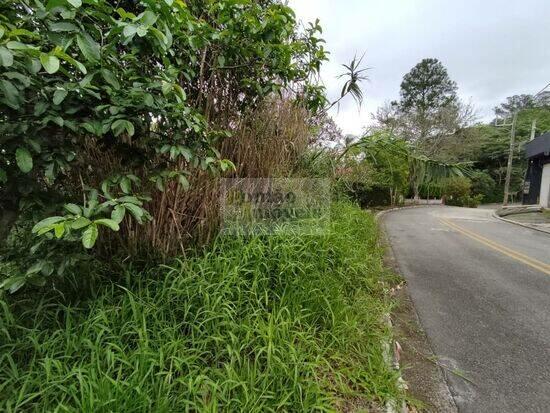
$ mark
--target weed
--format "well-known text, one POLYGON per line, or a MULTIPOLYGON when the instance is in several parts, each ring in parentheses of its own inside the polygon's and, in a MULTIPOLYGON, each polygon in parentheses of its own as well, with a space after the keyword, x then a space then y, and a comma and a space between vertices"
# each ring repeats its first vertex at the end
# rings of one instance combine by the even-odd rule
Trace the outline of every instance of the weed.
POLYGON ((396 372, 384 362, 381 343, 392 334, 381 320, 392 304, 387 291, 394 279, 383 269, 375 222, 371 215, 347 204, 338 204, 333 207, 330 231, 316 237, 296 234, 261 236, 252 239, 219 237, 211 247, 184 260, 137 274, 127 274, 125 284, 105 284, 92 300, 65 305, 52 298, 16 305, 0 300, 0 411, 80 411, 84 412, 215 411, 261 412, 268 411, 331 411, 341 409, 349 400, 382 403, 392 398, 402 399, 396 372))

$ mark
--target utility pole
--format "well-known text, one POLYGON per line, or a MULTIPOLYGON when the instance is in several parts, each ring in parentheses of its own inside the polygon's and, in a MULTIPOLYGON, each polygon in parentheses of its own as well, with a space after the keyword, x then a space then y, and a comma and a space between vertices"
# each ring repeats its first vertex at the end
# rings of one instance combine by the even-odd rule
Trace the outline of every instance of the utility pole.
POLYGON ((534 140, 536 132, 536 129, 537 121, 535 118, 532 123, 531 133, 530 137, 530 141, 534 140))
MULTIPOLYGON (((512 170, 514 152, 516 129, 517 125, 518 115, 521 109, 515 109, 511 129, 510 148, 509 153, 505 185, 504 194, 503 207, 508 206, 510 185, 512 170)), ((533 141, 536 130, 536 120, 534 120, 532 125, 531 134, 531 139, 533 141)), ((535 99, 550 87, 550 82, 540 91, 534 96, 535 99)), ((510 126, 509 124, 497 125, 497 122, 495 120, 495 126, 510 126)))
POLYGON ((510 143, 510 147, 507 168, 505 184, 503 205, 504 207, 508 206, 509 198, 509 193, 513 162, 515 141, 516 129, 518 115, 518 111, 515 111, 514 113, 511 131, 510 143))

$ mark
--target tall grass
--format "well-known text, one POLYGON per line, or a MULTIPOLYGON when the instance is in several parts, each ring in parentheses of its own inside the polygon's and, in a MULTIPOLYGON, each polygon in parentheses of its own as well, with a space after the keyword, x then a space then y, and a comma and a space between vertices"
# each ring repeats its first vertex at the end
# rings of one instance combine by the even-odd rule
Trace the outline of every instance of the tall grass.
POLYGON ((392 397, 401 398, 395 372, 383 362, 381 341, 391 334, 380 320, 392 305, 385 290, 394 279, 383 269, 375 222, 372 216, 348 204, 338 204, 333 207, 331 228, 323 235, 313 237, 285 234, 244 239, 218 238, 212 247, 199 254, 141 274, 127 272, 125 281, 104 286, 93 300, 68 305, 52 298, 15 305, 0 300, 0 411, 160 412, 177 411, 225 412, 316 411, 347 410, 374 402, 378 404, 392 397))

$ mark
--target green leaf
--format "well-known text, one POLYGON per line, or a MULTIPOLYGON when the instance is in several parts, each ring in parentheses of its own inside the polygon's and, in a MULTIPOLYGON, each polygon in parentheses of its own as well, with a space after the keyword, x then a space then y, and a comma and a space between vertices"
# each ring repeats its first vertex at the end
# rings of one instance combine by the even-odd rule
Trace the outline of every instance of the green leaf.
POLYGON ((93 224, 89 225, 82 235, 82 242, 83 246, 87 249, 91 249, 95 245, 98 235, 98 228, 96 224, 92 223, 93 224))
POLYGON ((10 290, 8 291, 12 294, 19 290, 21 287, 25 285, 26 279, 24 276, 15 276, 7 279, 0 283, 0 288, 6 290, 10 290))
POLYGON ((6 48, 2 46, 1 48, 0 46, 0 65, 1 65, 5 67, 9 67, 13 65, 13 61, 14 61, 12 52, 6 48))
POLYGON ((44 173, 46 181, 47 184, 51 184, 54 182, 55 178, 55 163, 53 162, 49 162, 45 167, 44 173))
POLYGON ((0 169, 0 184, 3 184, 7 182, 7 173, 1 167, 0 169))
POLYGON ((131 182, 129 178, 128 177, 124 177, 120 182, 120 187, 122 191, 126 194, 130 194, 132 189, 131 186, 131 182))
POLYGON ((9 36, 13 38, 14 37, 27 37, 33 39, 40 39, 39 35, 28 30, 19 28, 20 29, 15 29, 10 31, 9 36))
POLYGON ((95 75, 95 73, 91 73, 87 75, 79 82, 79 85, 83 88, 84 88, 88 87, 91 83, 95 75))
POLYGON ((25 50, 30 48, 32 47, 28 45, 21 42, 15 41, 9 41, 6 45, 7 48, 13 50, 25 50))
POLYGON ((59 69, 60 65, 59 59, 55 56, 46 54, 41 54, 40 56, 40 60, 42 64, 42 65, 47 72, 47 73, 52 74, 56 73, 59 69))
POLYGON ((120 84, 114 74, 110 70, 106 69, 102 69, 101 72, 102 76, 106 82, 110 85, 116 90, 120 89, 120 84))
POLYGON ((119 231, 120 227, 119 228, 119 223, 114 220, 105 218, 106 219, 99 219, 94 221, 95 224, 106 226, 114 231, 119 231))
POLYGON ((84 56, 88 61, 95 62, 99 61, 100 57, 100 45, 87 33, 77 35, 77 43, 84 56))
POLYGON ((19 81, 23 86, 28 87, 29 87, 31 83, 31 79, 29 77, 18 72, 5 72, 4 75, 8 78, 13 80, 14 79, 19 81))
POLYGON ((173 87, 174 86, 170 83, 163 81, 161 86, 163 95, 168 95, 168 93, 170 93, 173 87))
POLYGON ((73 7, 78 8, 82 5, 82 0, 67 0, 67 2, 71 4, 73 7))
POLYGON ((178 180, 179 183, 183 188, 186 192, 190 187, 190 185, 188 179, 183 175, 179 175, 178 180))
POLYGON ((44 261, 39 261, 37 262, 27 269, 26 274, 27 276, 39 273, 42 269, 44 265, 44 261))
POLYGON ((48 110, 48 105, 47 103, 43 101, 40 101, 35 104, 34 114, 35 116, 39 116, 46 112, 47 108, 48 110))
POLYGON ((144 214, 144 209, 136 205, 129 203, 127 203, 123 205, 125 206, 125 207, 140 224, 144 221, 142 221, 144 214))
POLYGON ((224 172, 229 169, 233 171, 237 170, 234 164, 234 163, 229 160, 221 160, 220 163, 220 169, 224 172))
POLYGON ((49 230, 50 230, 52 226, 60 222, 65 220, 65 217, 57 216, 53 216, 55 217, 49 217, 44 219, 36 224, 32 229, 32 233, 37 233, 47 228, 49 230))
POLYGON ((54 93, 53 98, 53 102, 56 106, 57 105, 61 104, 67 95, 68 94, 67 90, 63 89, 57 89, 54 93))
POLYGON ((54 53, 55 57, 59 58, 65 61, 75 67, 82 73, 85 75, 87 74, 87 70, 85 66, 80 62, 76 60, 66 53, 59 47, 57 47, 54 51, 54 53))
POLYGON ((28 173, 32 170, 33 166, 33 161, 32 156, 29 151, 25 148, 20 147, 16 151, 16 162, 20 170, 24 173, 28 173))
POLYGON ((6 99, 6 103, 12 108, 17 109, 20 107, 20 101, 19 92, 17 88, 15 87, 13 83, 6 79, 1 79, 0 84, 0 89, 3 93, 6 99))
POLYGON ((65 232, 65 227, 64 223, 61 223, 54 225, 54 233, 56 238, 58 239, 62 238, 62 237, 65 232))
POLYGON ((41 68, 41 64, 39 60, 37 59, 31 59, 28 63, 27 65, 28 69, 32 74, 38 74, 41 68))
POLYGON ((176 83, 173 87, 176 92, 177 97, 182 100, 180 101, 186 101, 187 97, 186 93, 182 87, 177 84, 176 83))
POLYGON ((137 28, 137 34, 139 37, 143 37, 147 34, 148 30, 149 29, 145 26, 142 25, 137 28))
POLYGON ((155 13, 150 10, 147 10, 138 16, 141 23, 147 26, 151 26, 155 24, 158 18, 158 17, 155 13))
POLYGON ((71 203, 64 205, 64 207, 66 210, 74 215, 82 215, 83 213, 82 208, 79 206, 75 204, 71 203))
POLYGON ((118 201, 124 203, 129 203, 140 206, 144 204, 139 200, 139 199, 134 196, 124 196, 120 198, 119 197, 118 201))
POLYGON ((79 217, 72 222, 71 227, 72 228, 77 230, 86 227, 91 224, 91 221, 87 218, 83 217, 79 217))
POLYGON ((69 22, 54 22, 56 23, 51 23, 49 26, 51 31, 56 32, 65 32, 78 31, 79 29, 78 27, 73 24, 69 22))
POLYGON ((116 136, 118 136, 124 132, 125 131, 127 132, 129 136, 133 136, 135 132, 133 124, 126 120, 120 119, 116 121, 111 125, 111 128, 116 136))
POLYGON ((189 149, 182 146, 181 147, 180 145, 179 150, 180 155, 183 155, 186 160, 187 161, 189 162, 191 160, 192 156, 192 154, 190 150, 189 149))
POLYGON ((127 38, 133 37, 136 33, 138 29, 135 25, 128 25, 124 27, 123 31, 123 35, 127 38))
POLYGON ((114 209, 111 214, 111 219, 117 223, 121 223, 125 217, 126 209, 123 205, 117 205, 114 209))

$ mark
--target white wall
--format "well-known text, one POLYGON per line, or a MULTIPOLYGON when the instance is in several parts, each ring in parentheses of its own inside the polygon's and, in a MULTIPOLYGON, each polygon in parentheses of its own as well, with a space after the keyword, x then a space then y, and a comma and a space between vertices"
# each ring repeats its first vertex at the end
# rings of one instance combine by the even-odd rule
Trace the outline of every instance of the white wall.
POLYGON ((550 163, 544 164, 541 184, 540 205, 546 208, 550 208, 550 163))

